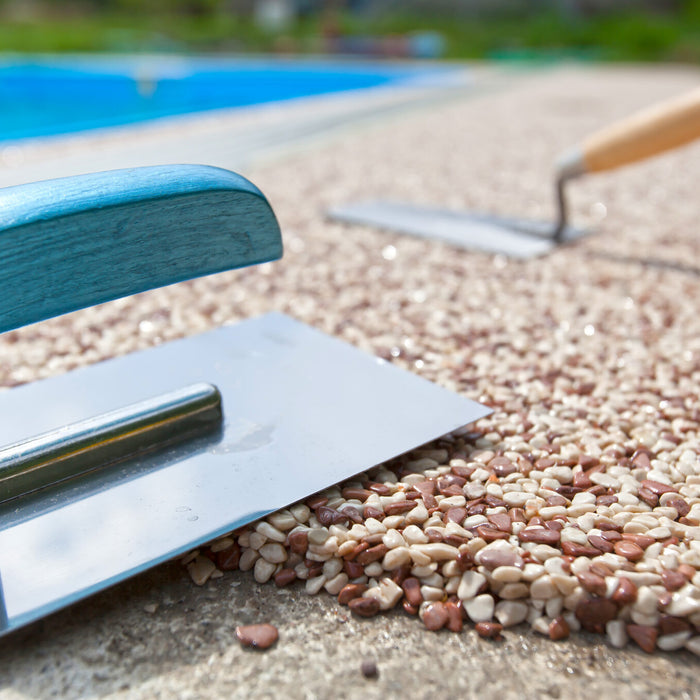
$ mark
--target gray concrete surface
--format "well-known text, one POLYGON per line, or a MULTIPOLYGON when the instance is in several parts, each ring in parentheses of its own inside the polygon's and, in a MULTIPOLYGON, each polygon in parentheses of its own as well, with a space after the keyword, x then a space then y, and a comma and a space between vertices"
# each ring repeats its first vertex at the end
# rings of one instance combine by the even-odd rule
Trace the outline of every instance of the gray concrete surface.
POLYGON ((446 631, 430 633, 414 620, 398 612, 369 620, 355 618, 328 596, 307 597, 303 592, 254 584, 250 575, 232 574, 197 589, 176 565, 167 565, 0 641, 2 698, 75 697, 204 698, 393 698, 476 697, 515 700, 525 698, 696 698, 699 661, 687 652, 649 656, 635 648, 615 650, 586 633, 565 642, 555 643, 521 629, 508 630, 502 643, 481 640, 471 628, 456 636, 446 631), (276 646, 265 652, 242 649, 235 638, 235 626, 268 620, 277 625, 281 635, 276 646), (364 659, 375 660, 380 675, 375 679, 366 679, 359 670, 364 659))

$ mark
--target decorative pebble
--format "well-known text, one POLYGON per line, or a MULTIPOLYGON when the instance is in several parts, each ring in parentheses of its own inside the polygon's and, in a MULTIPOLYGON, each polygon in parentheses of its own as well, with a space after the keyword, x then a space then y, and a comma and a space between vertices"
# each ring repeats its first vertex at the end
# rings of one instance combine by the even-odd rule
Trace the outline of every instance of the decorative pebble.
POLYGON ((241 626, 237 626, 235 632, 240 643, 244 646, 260 650, 265 650, 272 646, 278 639, 279 634, 276 626, 266 623, 241 626))
POLYGON ((475 625, 475 629, 479 636, 483 638, 498 640, 502 640, 502 634, 503 627, 500 623, 488 622, 480 622, 475 625))
POLYGON ((440 629, 446 625, 450 617, 446 605, 438 600, 427 604, 423 613, 422 618, 426 628, 432 631, 435 631, 440 629))
POLYGON ((377 665, 375 661, 370 659, 364 659, 361 664, 361 672, 364 677, 373 679, 378 677, 379 674, 377 665))
POLYGON ((519 624, 527 619, 528 613, 528 607, 526 603, 522 602, 510 601, 505 600, 498 603, 495 607, 494 615, 498 621, 502 624, 504 628, 519 624))
POLYGON ((588 599, 583 599, 577 606, 575 611, 576 617, 584 629, 591 632, 603 633, 606 624, 615 618, 617 611, 617 606, 610 600, 602 598, 592 598, 588 599))
POLYGON ((490 621, 493 617, 495 606, 495 602, 493 598, 490 594, 481 594, 470 600, 463 601, 464 608, 469 618, 475 622, 481 622, 490 621))
POLYGON ((371 617, 375 615, 379 612, 380 606, 379 601, 373 598, 357 597, 349 601, 348 605, 351 611, 357 615, 363 617, 371 617))
POLYGON ((548 632, 551 640, 556 641, 568 638, 570 633, 569 625, 563 616, 558 616, 549 623, 548 632))
POLYGON ((195 559, 187 564, 187 569, 194 583, 199 586, 203 586, 206 582, 216 570, 215 564, 208 558, 198 554, 195 559))
POLYGON ((652 653, 655 649, 658 632, 655 627, 638 625, 632 624, 628 624, 626 628, 627 633, 637 644, 642 650, 648 653, 652 653))

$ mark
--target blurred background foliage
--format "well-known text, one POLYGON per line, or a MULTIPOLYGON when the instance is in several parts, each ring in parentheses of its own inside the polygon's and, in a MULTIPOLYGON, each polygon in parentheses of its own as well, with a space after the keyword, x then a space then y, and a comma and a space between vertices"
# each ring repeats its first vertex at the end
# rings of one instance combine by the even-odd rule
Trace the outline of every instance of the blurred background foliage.
POLYGON ((0 51, 24 52, 87 51, 133 52, 148 51, 308 54, 329 53, 393 57, 408 56, 455 59, 481 59, 488 58, 545 60, 564 57, 607 60, 700 62, 700 0, 0 0, 0 51))

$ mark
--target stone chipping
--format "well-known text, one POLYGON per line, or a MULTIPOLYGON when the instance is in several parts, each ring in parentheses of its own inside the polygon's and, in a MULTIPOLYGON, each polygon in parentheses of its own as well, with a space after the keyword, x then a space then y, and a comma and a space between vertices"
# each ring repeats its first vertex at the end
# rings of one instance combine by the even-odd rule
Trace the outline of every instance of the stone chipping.
POLYGON ((284 312, 495 409, 489 418, 299 503, 189 555, 186 567, 199 585, 236 568, 250 572, 256 581, 331 594, 356 615, 371 617, 399 607, 429 629, 459 632, 473 624, 479 636, 498 639, 503 630, 522 623, 556 641, 582 630, 602 634, 614 648, 633 642, 645 651, 700 650, 700 326, 695 302, 700 291, 700 255, 697 248, 699 145, 623 170, 571 184, 572 214, 577 223, 598 226, 598 233, 536 261, 518 262, 324 220, 325 208, 354 199, 379 196, 435 205, 551 219, 551 163, 559 151, 611 119, 695 85, 697 70, 674 69, 650 78, 646 69, 570 69, 526 78, 508 89, 406 115, 246 174, 268 195, 281 221, 286 250, 284 260, 144 294, 9 333, 0 338, 0 383, 11 386, 271 310, 284 312))

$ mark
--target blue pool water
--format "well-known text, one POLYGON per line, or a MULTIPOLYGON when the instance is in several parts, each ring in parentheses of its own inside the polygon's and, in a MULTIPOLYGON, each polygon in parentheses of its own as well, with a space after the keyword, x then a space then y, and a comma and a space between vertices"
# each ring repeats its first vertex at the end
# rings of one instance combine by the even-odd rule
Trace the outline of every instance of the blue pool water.
POLYGON ((373 63, 331 61, 218 59, 157 57, 108 58, 102 57, 78 58, 39 57, 31 60, 17 58, 0 60, 0 141, 59 134, 124 124, 213 109, 242 106, 330 93, 421 81, 446 72, 444 68, 373 63))

